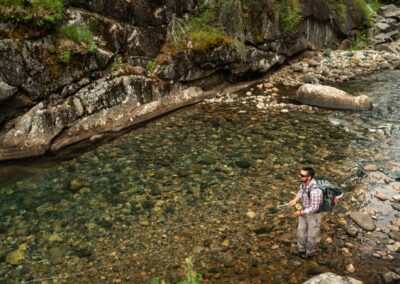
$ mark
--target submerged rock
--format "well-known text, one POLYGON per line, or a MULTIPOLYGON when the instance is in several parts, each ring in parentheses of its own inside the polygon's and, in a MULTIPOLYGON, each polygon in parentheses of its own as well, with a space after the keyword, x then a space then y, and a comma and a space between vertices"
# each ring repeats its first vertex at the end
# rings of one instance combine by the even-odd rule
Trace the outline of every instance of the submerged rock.
POLYGON ((358 96, 353 96, 341 90, 329 86, 319 85, 305 84, 299 88, 296 94, 296 99, 301 103, 309 105, 314 106, 337 109, 360 110, 368 110, 372 109, 372 100, 368 97, 364 95, 358 96))
POLYGON ((7 253, 6 259, 5 259, 8 264, 16 265, 21 264, 25 261, 25 254, 24 250, 20 249, 18 249, 13 251, 8 254, 7 253))

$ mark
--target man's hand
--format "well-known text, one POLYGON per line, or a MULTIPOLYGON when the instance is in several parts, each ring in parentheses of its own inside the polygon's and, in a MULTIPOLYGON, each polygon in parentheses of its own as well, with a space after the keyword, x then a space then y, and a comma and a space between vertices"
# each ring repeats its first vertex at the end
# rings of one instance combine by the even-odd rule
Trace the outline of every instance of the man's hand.
POLYGON ((294 212, 291 216, 294 218, 297 218, 302 215, 302 211, 298 211, 294 212))
POLYGON ((293 206, 298 202, 294 199, 292 200, 288 203, 288 206, 293 206))

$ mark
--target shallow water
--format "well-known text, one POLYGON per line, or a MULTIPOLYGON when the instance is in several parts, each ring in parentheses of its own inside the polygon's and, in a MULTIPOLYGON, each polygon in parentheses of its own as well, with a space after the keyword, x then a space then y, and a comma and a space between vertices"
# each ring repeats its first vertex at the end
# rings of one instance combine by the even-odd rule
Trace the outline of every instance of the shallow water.
MULTIPOLYGON (((277 211, 275 207, 288 201, 296 191, 297 184, 296 175, 302 165, 312 165, 321 177, 325 177, 350 192, 358 181, 357 172, 360 165, 374 163, 383 166, 389 161, 398 160, 399 142, 400 71, 390 71, 377 74, 358 82, 347 83, 341 87, 373 97, 376 107, 368 112, 334 111, 321 109, 313 113, 294 111, 283 113, 276 111, 263 112, 250 104, 198 104, 159 118, 112 140, 75 154, 70 151, 51 157, 0 164, 0 255, 3 261, 7 253, 26 243, 25 260, 19 265, 8 265, 4 262, 0 263, 0 278, 2 282, 11 283, 57 277, 49 282, 110 282, 144 283, 154 276, 179 269, 185 257, 192 256, 198 270, 218 283, 236 283, 240 281, 271 281, 278 283, 301 281, 308 277, 303 274, 293 280, 287 267, 301 267, 289 255, 295 236, 295 222, 286 219, 286 210, 277 211), (267 235, 262 238, 248 231, 248 225, 272 224, 267 235), (249 211, 254 211, 258 217, 252 219, 244 215, 249 211), (88 272, 68 277, 80 270, 88 272), (196 224, 188 229, 183 224, 196 224)), ((332 270, 341 274, 344 264, 332 265, 332 270)))

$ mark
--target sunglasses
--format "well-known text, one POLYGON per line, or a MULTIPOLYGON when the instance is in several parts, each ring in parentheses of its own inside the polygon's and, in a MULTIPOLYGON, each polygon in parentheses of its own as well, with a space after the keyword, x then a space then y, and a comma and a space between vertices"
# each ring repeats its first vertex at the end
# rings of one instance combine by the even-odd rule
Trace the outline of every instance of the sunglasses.
POLYGON ((303 177, 308 177, 308 175, 304 175, 300 173, 299 172, 299 176, 305 178, 303 177))

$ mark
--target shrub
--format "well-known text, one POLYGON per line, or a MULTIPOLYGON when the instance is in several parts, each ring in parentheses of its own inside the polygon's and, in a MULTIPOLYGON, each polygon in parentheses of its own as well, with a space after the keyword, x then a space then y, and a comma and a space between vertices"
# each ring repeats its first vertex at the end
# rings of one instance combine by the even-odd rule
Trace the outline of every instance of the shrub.
POLYGON ((367 1, 372 10, 376 12, 377 11, 380 9, 381 5, 381 3, 377 0, 369 0, 367 1))
POLYGON ((352 43, 351 47, 348 49, 353 50, 360 50, 364 48, 368 45, 369 41, 369 38, 367 34, 363 33, 356 37, 356 38, 352 43))

